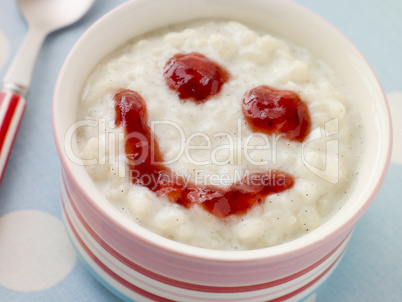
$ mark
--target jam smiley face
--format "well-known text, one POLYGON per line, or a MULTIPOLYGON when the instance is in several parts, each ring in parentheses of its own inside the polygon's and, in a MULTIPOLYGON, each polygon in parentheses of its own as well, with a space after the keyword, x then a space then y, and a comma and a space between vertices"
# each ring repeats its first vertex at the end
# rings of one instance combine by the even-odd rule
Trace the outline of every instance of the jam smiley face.
POLYGON ((339 209, 356 178, 364 143, 360 114, 354 106, 353 98, 335 73, 307 49, 258 29, 253 29, 237 22, 216 20, 192 22, 150 32, 129 41, 98 63, 83 86, 77 113, 79 124, 72 126, 66 141, 72 145, 71 153, 78 164, 84 164, 89 175, 100 192, 128 225, 132 223, 171 240, 199 247, 222 250, 245 250, 269 247, 290 241, 319 227, 339 209))
MULTIPOLYGON (((125 152, 129 163, 131 175, 131 182, 137 185, 146 187, 158 196, 167 198, 172 202, 187 208, 197 204, 216 217, 224 217, 244 214, 255 205, 263 202, 267 195, 284 191, 291 188, 294 184, 294 176, 281 170, 271 170, 251 174, 239 181, 226 188, 209 185, 201 185, 186 181, 174 173, 170 168, 163 164, 163 157, 157 142, 152 142, 153 134, 148 124, 148 118, 146 102, 138 92, 126 89, 121 89, 114 94, 116 118, 115 124, 124 128, 125 133, 128 138, 125 142, 125 152), (144 174, 151 180, 146 183, 142 181, 144 174)), ((305 140, 311 128, 310 116, 307 106, 296 93, 286 90, 280 90, 267 86, 258 86, 246 91, 244 100, 232 100, 236 102, 242 102, 242 107, 244 118, 250 128, 254 131, 269 134, 280 134, 286 139, 301 142, 305 140)), ((209 100, 219 93, 223 85, 230 80, 230 73, 217 63, 201 54, 195 52, 187 54, 176 54, 166 62, 163 74, 167 85, 178 94, 179 98, 184 102, 192 101, 199 105, 209 100)))

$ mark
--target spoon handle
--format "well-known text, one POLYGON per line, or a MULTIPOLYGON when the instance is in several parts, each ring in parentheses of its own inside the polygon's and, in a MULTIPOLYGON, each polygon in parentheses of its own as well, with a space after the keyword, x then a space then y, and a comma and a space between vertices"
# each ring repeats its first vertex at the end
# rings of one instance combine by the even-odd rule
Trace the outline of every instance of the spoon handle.
POLYGON ((12 147, 18 131, 26 106, 25 98, 11 92, 4 91, 0 91, 0 184, 3 177, 12 147))
POLYGON ((28 30, 28 32, 23 41, 12 61, 3 79, 3 87, 6 85, 14 85, 13 90, 20 95, 25 95, 30 86, 35 67, 36 61, 47 33, 47 32, 33 27, 28 30), (18 87, 18 91, 14 90, 18 87))
POLYGON ((0 93, 0 183, 1 183, 13 145, 26 107, 26 103, 24 96, 29 88, 34 70, 37 57, 47 33, 41 29, 31 28, 28 33, 13 60, 3 79, 3 84, 0 93))

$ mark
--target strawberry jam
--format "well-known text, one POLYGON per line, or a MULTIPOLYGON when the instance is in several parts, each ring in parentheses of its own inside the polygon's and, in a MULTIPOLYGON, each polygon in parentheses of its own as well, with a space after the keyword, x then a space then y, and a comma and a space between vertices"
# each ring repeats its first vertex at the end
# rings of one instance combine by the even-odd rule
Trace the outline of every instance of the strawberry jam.
POLYGON ((147 108, 143 98, 136 92, 129 90, 119 90, 114 96, 116 115, 115 124, 124 128, 126 136, 125 147, 126 155, 130 169, 132 183, 146 187, 159 196, 168 198, 172 202, 187 208, 197 204, 216 217, 225 217, 231 215, 245 213, 256 204, 262 203, 263 198, 272 193, 278 193, 293 187, 294 177, 280 170, 271 170, 261 173, 249 173, 240 181, 226 188, 214 186, 198 185, 187 181, 183 178, 176 174, 163 164, 162 156, 156 141, 152 143, 153 134, 148 124, 147 108))
POLYGON ((215 62, 200 53, 193 52, 186 54, 177 54, 170 58, 166 64, 164 71, 164 76, 168 86, 173 90, 177 92, 179 97, 184 100, 191 99, 197 103, 203 102, 211 96, 216 95, 220 91, 223 84, 229 80, 229 74, 225 69, 215 62))
POLYGON ((307 106, 295 92, 287 90, 279 90, 265 85, 253 88, 247 93, 243 101, 242 108, 244 116, 250 127, 255 131, 270 134, 282 134, 286 139, 302 142, 308 136, 311 126, 310 116, 307 106))

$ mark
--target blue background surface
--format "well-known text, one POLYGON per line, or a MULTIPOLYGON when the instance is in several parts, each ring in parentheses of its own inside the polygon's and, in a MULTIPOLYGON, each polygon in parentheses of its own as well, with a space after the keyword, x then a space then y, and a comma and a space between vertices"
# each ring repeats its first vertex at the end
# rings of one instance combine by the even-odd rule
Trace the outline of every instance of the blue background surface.
MULTIPOLYGON (((90 25, 105 13, 124 1, 120 0, 98 0, 86 16, 76 24, 52 34, 48 37, 39 56, 33 82, 27 97, 28 105, 0 191, 0 217, 19 210, 32 209, 43 211, 61 219, 58 188, 59 184, 59 162, 52 135, 51 118, 51 105, 53 89, 60 68, 68 52, 79 37, 90 25)), ((357 225, 356 229, 345 256, 333 275, 320 287, 316 301, 335 302, 402 301, 402 240, 401 236, 402 224, 402 164, 392 163, 384 185, 375 201, 357 225)), ((296 2, 308 8, 325 18, 347 36, 360 50, 372 66, 383 86, 386 93, 402 92, 402 0, 337 0, 297 0, 296 2)), ((45 290, 34 292, 20 292, 0 286, 0 301, 119 301, 116 297, 100 285, 89 273, 81 262, 77 261, 72 270, 61 282, 45 290)), ((0 29, 8 38, 11 53, 15 52, 27 31, 26 25, 19 13, 15 2, 10 0, 2 0, 0 4, 0 29)), ((401 140, 399 128, 394 139, 401 140)), ((1 79, 6 68, 0 70, 1 79)), ((402 116, 402 112, 392 112, 398 114, 402 116)))

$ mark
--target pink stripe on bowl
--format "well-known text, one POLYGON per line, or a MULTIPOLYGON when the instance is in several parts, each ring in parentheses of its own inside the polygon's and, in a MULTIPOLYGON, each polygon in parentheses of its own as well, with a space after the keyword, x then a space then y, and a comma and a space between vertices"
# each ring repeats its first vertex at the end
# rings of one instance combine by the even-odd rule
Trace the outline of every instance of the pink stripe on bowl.
MULTIPOLYGON (((153 283, 166 285, 170 287, 184 289, 181 296, 186 292, 191 292, 191 297, 197 297, 198 301, 203 301, 203 293, 210 293, 219 294, 220 298, 214 295, 214 299, 204 301, 223 301, 228 298, 230 302, 233 297, 225 298, 225 295, 250 293, 247 299, 251 299, 257 296, 272 299, 276 301, 283 301, 306 291, 327 277, 327 273, 337 264, 343 253, 351 234, 347 233, 345 238, 339 242, 337 246, 328 253, 309 266, 297 272, 272 281, 257 284, 229 286, 217 284, 204 285, 197 283, 186 282, 179 280, 181 269, 175 272, 173 277, 168 277, 139 265, 137 257, 129 258, 122 255, 101 238, 90 225, 91 219, 85 219, 73 201, 74 188, 68 185, 68 180, 63 173, 62 186, 62 193, 63 208, 70 230, 70 235, 76 238, 83 250, 105 274, 111 277, 123 286, 144 297, 150 298, 149 292, 137 288, 136 284, 149 282, 148 286, 152 287, 153 283), (79 234, 77 227, 85 231, 86 235, 79 234), (120 262, 122 269, 115 265, 116 261, 120 262), (143 275, 143 280, 138 281, 138 275, 143 275), (89 242, 97 243, 97 248, 89 242), (124 275, 127 279, 120 278, 124 275), (314 274, 308 274, 315 270, 314 274), (91 237, 89 241, 86 236, 91 237), (72 218, 74 216, 74 224, 72 218)), ((101 232, 113 232, 113 230, 105 230, 110 227, 97 222, 94 226, 102 226, 96 231, 101 232)), ((165 290, 163 298, 167 299, 173 290, 165 290)), ((270 266, 261 264, 266 271, 270 271, 270 266)), ((126 241, 125 245, 130 249, 136 249, 126 241)), ((159 301, 160 296, 154 296, 152 301, 159 301)), ((248 282, 247 278, 242 277, 243 284, 248 282)), ((116 235, 119 239, 119 231, 115 230, 116 235)))

